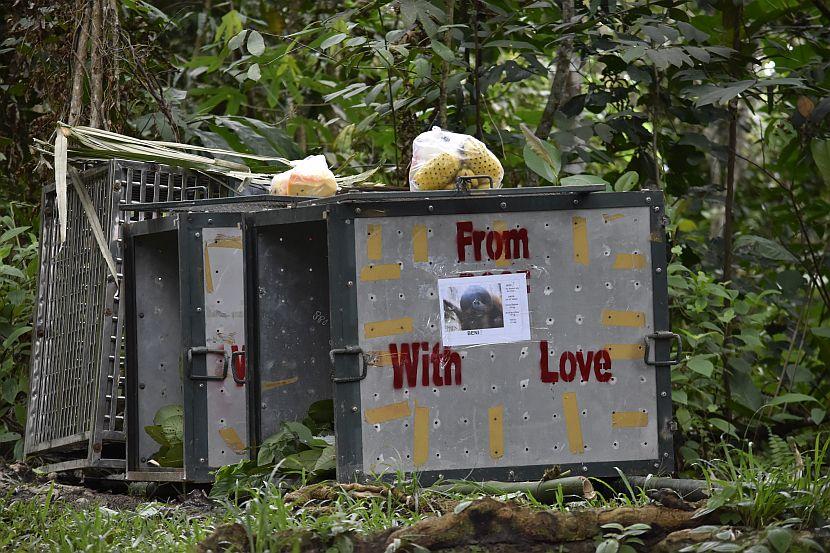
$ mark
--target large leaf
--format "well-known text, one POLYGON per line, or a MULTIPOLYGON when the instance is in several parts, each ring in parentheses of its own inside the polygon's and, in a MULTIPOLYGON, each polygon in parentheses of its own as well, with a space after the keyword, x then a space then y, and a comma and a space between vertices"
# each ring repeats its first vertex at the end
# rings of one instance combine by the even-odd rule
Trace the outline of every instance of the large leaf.
POLYGON ((554 168, 541 157, 531 148, 529 144, 525 144, 523 151, 523 156, 527 167, 540 176, 552 183, 557 183, 557 174, 554 170, 554 168))
POLYGON ((615 191, 619 192, 623 192, 632 190, 638 183, 639 179, 639 174, 635 171, 628 171, 619 177, 615 183, 613 187, 615 191))
POLYGON ((558 149, 552 144, 537 137, 533 131, 526 125, 523 122, 520 126, 526 141, 526 145, 546 164, 549 166, 553 174, 558 177, 561 167, 561 155, 558 149))
POLYGON ((259 56, 263 54, 265 50, 265 45, 264 40, 261 34, 254 30, 249 33, 247 40, 246 46, 249 53, 254 56, 259 56))
POLYGON ((711 377, 714 370, 714 366, 710 360, 705 356, 695 356, 686 361, 686 365, 689 369, 708 378, 711 377))
POLYGON ((830 140, 822 140, 817 138, 813 138, 810 145, 812 155, 821 175, 825 185, 830 186, 830 140))
POLYGON ((735 242, 735 249, 738 251, 744 251, 765 259, 797 263, 798 259, 780 244, 772 240, 760 236, 752 235, 744 235, 737 238, 735 242))
POLYGON ((772 399, 768 404, 770 406, 775 406, 787 403, 794 403, 813 402, 820 403, 817 399, 809 395, 798 393, 786 393, 772 399))
POLYGON ((599 176, 586 174, 582 174, 578 175, 572 175, 561 179, 560 184, 567 186, 590 185, 608 185, 608 182, 599 176))

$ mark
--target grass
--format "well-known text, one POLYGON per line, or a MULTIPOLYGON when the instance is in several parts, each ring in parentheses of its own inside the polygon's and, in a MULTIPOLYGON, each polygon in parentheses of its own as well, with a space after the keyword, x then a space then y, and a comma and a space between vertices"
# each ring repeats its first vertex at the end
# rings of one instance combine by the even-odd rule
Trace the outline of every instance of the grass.
MULTIPOLYGON (((192 517, 184 508, 145 503, 133 510, 115 511, 91 503, 81 506, 54 500, 51 492, 42 497, 31 499, 17 499, 11 494, 0 498, 0 551, 101 551, 190 551, 220 524, 239 522, 255 540, 250 540, 252 552, 278 551, 302 534, 315 536, 327 545, 347 547, 348 533, 372 534, 389 528, 406 526, 454 507, 457 502, 470 501, 484 494, 464 494, 418 490, 409 482, 398 487, 398 497, 416 494, 418 500, 398 501, 382 497, 357 497, 341 491, 332 500, 311 502, 301 505, 285 503, 284 491, 270 483, 246 491, 246 500, 223 500, 219 509, 192 517)), ((813 528, 826 524, 830 516, 830 472, 827 464, 830 439, 817 437, 812 450, 785 458, 779 446, 775 458, 760 456, 750 447, 743 450, 724 445, 722 458, 701 463, 700 469, 706 480, 719 489, 701 512, 720 511, 724 523, 735 523, 774 532, 778 527, 813 528)), ((559 494, 553 505, 545 505, 523 494, 511 494, 507 497, 535 509, 571 510, 594 507, 637 506, 649 502, 643 491, 629 488, 629 493, 619 494, 600 480, 593 480, 597 495, 593 500, 574 501, 559 494)))

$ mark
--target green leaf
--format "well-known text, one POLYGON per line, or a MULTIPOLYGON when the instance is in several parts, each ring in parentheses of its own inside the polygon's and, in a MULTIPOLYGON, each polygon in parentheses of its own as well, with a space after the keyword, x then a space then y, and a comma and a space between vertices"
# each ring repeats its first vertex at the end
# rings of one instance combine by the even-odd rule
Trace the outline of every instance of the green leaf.
POLYGON ((334 445, 329 445, 323 449, 312 470, 312 472, 317 473, 332 471, 336 468, 336 451, 334 445))
POLYGON ((431 43, 431 49, 442 59, 447 62, 451 62, 455 60, 455 55, 453 51, 442 42, 438 40, 433 40, 431 43))
POLYGON ((4 243, 21 234, 26 231, 31 227, 28 226, 18 227, 9 229, 3 233, 0 237, 0 243, 4 243))
POLYGON ((812 327, 811 332, 816 336, 822 338, 830 338, 830 327, 812 327))
POLYGON ((817 425, 821 424, 824 419, 826 415, 826 409, 818 408, 813 408, 810 412, 811 420, 817 425))
POLYGON ((585 174, 581 174, 579 175, 572 175, 561 179, 560 184, 564 186, 594 185, 595 184, 608 185, 608 182, 598 176, 585 174))
POLYGON ((780 244, 772 240, 760 236, 752 235, 742 235, 735 240, 735 249, 738 251, 743 251, 765 259, 797 263, 798 259, 780 244))
POLYGON ((19 278, 25 278, 25 275, 19 268, 8 265, 0 265, 0 274, 6 275, 19 278))
POLYGON ((711 425, 725 433, 736 436, 736 427, 732 424, 720 418, 710 418, 709 421, 711 425))
POLYGON ((327 49, 338 44, 347 38, 349 36, 345 33, 339 33, 329 37, 322 42, 320 46, 321 49, 327 49))
POLYGON ((248 68, 247 74, 247 78, 254 81, 259 81, 261 77, 261 72, 259 64, 255 63, 248 68))
POLYGON ((771 528, 767 532, 767 540, 773 547, 777 553, 784 553, 788 551, 792 543, 792 533, 787 528, 771 528))
POLYGON ((797 393, 787 393, 776 397, 767 404, 770 406, 775 406, 787 403, 792 403, 813 402, 820 403, 817 399, 809 395, 797 393))
POLYGON ((248 32, 249 31, 243 30, 235 35, 228 41, 227 46, 229 50, 233 51, 241 47, 248 32))
POLYGON ((32 330, 32 326, 22 326, 14 330, 3 342, 3 347, 4 349, 8 348, 21 336, 32 330))
POLYGON ((617 553, 619 549, 619 542, 614 539, 606 539, 598 545, 596 549, 596 553, 617 553))
POLYGON ((628 171, 619 177, 613 185, 614 190, 618 192, 623 192, 632 190, 637 185, 640 177, 636 171, 628 171))
POLYGON ((714 366, 712 362, 708 360, 705 356, 695 356, 686 361, 686 365, 689 369, 706 377, 711 377, 714 370, 714 366))
POLYGON ((527 167, 537 174, 550 182, 555 184, 557 180, 557 176, 552 167, 547 163, 527 144, 526 144, 523 150, 523 156, 527 167))
POLYGON ((826 185, 830 186, 830 140, 822 140, 814 137, 811 142, 810 147, 813 159, 818 168, 823 180, 826 185))
POLYGON ((20 434, 16 432, 4 432, 0 434, 0 443, 4 443, 11 442, 15 441, 21 438, 20 434))
POLYGON ((265 45, 264 40, 261 34, 254 30, 249 33, 246 45, 248 51, 251 55, 255 56, 259 56, 263 54, 265 50, 265 45))
MULTIPOLYGON (((520 127, 525 138, 526 144, 543 162, 549 166, 555 177, 558 177, 561 169, 561 154, 557 147, 550 142, 541 140, 526 124, 522 123, 520 127)), ((527 155, 525 159, 527 163, 527 155)))

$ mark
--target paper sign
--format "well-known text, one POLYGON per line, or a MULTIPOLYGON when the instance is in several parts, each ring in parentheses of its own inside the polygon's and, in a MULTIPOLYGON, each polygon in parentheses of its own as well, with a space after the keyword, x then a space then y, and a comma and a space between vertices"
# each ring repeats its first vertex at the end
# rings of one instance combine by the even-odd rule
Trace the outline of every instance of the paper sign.
POLYGON ((524 273, 438 279, 439 300, 441 309, 441 327, 443 344, 447 346, 506 343, 530 340, 530 328, 526 277, 524 273))

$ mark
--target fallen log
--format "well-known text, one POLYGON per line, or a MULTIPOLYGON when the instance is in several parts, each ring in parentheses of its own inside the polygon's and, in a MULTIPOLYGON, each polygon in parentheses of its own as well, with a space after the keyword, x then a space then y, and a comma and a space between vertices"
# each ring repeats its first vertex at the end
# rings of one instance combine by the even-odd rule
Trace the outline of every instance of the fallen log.
POLYGON ((596 493, 589 479, 581 476, 575 476, 544 481, 526 482, 500 482, 496 481, 474 482, 461 481, 448 484, 434 486, 428 489, 441 492, 467 494, 480 493, 495 495, 501 495, 519 492, 527 493, 541 503, 554 503, 560 490, 564 496, 578 496, 585 499, 594 499, 596 493))

